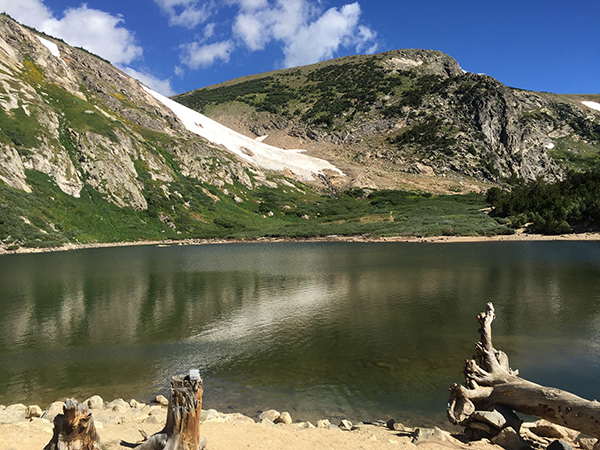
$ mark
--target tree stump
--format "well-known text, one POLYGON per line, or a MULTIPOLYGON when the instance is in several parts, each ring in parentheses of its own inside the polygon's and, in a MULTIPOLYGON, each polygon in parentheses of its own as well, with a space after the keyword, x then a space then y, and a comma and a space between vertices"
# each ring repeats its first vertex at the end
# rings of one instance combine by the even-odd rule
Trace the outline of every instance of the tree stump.
POLYGON ((197 371, 192 370, 189 375, 180 375, 172 378, 166 423, 163 429, 135 448, 139 450, 198 450, 205 447, 206 439, 200 437, 200 420, 203 390, 203 383, 197 371))
POLYGON ((91 411, 89 411, 85 405, 79 403, 73 399, 67 399, 63 407, 63 413, 56 416, 54 420, 54 425, 53 436, 51 440, 44 448, 44 450, 101 450, 101 442, 95 426, 91 411))
MULTIPOLYGON (((448 404, 447 412, 449 420, 454 424, 467 424, 472 414, 477 410, 485 410, 495 405, 503 405, 515 411, 541 418, 600 439, 600 402, 584 399, 568 392, 558 389, 542 386, 519 377, 517 370, 510 369, 507 354, 493 348, 491 326, 496 314, 493 305, 488 302, 486 312, 481 313, 478 317, 481 338, 476 347, 478 361, 466 360, 464 371, 467 387, 455 384, 450 387, 451 394, 448 404)), ((600 448, 599 444, 594 448, 600 448)))

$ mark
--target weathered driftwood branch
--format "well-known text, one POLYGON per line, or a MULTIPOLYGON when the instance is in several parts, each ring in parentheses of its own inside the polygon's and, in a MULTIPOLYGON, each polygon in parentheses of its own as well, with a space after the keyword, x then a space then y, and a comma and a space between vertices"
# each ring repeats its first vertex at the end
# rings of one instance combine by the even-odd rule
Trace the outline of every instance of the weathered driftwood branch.
POLYGON ((138 450, 198 450, 204 447, 206 440, 200 437, 200 419, 202 403, 203 387, 202 381, 197 371, 190 371, 190 375, 183 375, 172 377, 170 395, 165 428, 135 448, 138 450))
POLYGON ((485 410, 495 405, 504 405, 516 411, 545 419, 556 424, 576 430, 594 437, 600 438, 600 402, 587 400, 565 391, 539 385, 519 377, 518 371, 510 369, 507 355, 493 348, 491 326, 496 314, 493 305, 488 303, 486 311, 478 316, 481 338, 476 347, 478 361, 466 360, 464 371, 467 386, 455 384, 450 388, 451 394, 448 404, 447 412, 449 420, 455 424, 466 424, 475 410, 485 410))
POLYGON ((79 404, 75 399, 67 399, 63 407, 63 413, 56 416, 54 420, 54 425, 53 436, 50 442, 45 446, 44 450, 101 450, 101 442, 95 427, 94 420, 91 413, 84 404, 79 404))

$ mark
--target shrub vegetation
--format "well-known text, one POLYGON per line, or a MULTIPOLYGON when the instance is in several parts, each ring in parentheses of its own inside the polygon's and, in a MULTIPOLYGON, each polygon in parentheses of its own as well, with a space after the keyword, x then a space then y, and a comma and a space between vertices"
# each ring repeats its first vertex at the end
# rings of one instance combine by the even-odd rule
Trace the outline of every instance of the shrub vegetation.
POLYGON ((600 229, 600 167, 584 172, 569 172, 564 180, 556 183, 549 183, 539 180, 534 182, 517 184, 509 191, 504 191, 497 188, 490 189, 487 193, 486 200, 493 208, 492 215, 503 220, 513 228, 522 226, 526 223, 531 223, 533 232, 548 234, 556 234, 569 233, 574 231, 595 230, 600 229))

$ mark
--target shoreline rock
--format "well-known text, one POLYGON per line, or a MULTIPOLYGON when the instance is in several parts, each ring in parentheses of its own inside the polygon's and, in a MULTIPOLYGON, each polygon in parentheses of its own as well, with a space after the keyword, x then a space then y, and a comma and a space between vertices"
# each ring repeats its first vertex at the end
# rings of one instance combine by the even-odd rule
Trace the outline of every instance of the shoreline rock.
MULTIPOLYGON (((106 448, 121 448, 116 445, 122 441, 130 442, 134 434, 134 439, 142 440, 161 429, 167 417, 167 404, 160 398, 146 404, 133 399, 128 402, 120 398, 108 402, 95 395, 81 402, 92 412, 96 426, 106 448), (114 438, 111 430, 119 428, 129 429, 122 437, 114 438), (133 433, 130 429, 136 429, 137 435, 133 433)), ((205 427, 221 426, 237 428, 250 427, 259 434, 270 433, 269 429, 280 430, 285 433, 296 433, 295 430, 337 433, 344 435, 371 433, 372 439, 380 439, 376 436, 383 432, 390 434, 388 440, 394 441, 398 436, 383 423, 371 424, 360 423, 355 425, 347 420, 342 420, 339 426, 331 424, 330 419, 320 419, 315 426, 310 422, 293 422, 292 416, 287 412, 279 412, 273 409, 262 412, 257 420, 240 413, 222 413, 212 409, 203 409, 201 413, 201 434, 205 427)), ((62 414, 64 402, 56 400, 44 410, 38 405, 15 404, 8 406, 0 406, 0 450, 25 447, 4 447, 2 443, 12 438, 7 436, 11 430, 18 429, 32 435, 38 433, 38 442, 47 441, 52 437, 53 421, 58 414, 62 414)), ((450 433, 441 431, 433 433, 423 432, 423 440, 440 438, 440 433, 444 433, 444 441, 450 433)), ((12 436, 13 444, 19 443, 19 436, 12 436)), ((211 449, 211 441, 209 437, 207 449, 211 449)))
MULTIPOLYGON (((297 450, 305 448, 347 449, 364 448, 358 444, 368 442, 370 448, 436 448, 463 449, 468 441, 468 448, 482 450, 504 448, 510 450, 524 447, 545 448, 552 444, 557 448, 569 448, 586 448, 594 444, 589 438, 573 431, 542 420, 522 424, 520 432, 511 427, 504 428, 494 437, 469 441, 464 434, 455 434, 439 428, 407 427, 393 420, 354 424, 345 419, 335 426, 327 419, 318 420, 315 425, 310 422, 293 422, 290 414, 272 409, 262 412, 256 420, 241 413, 224 413, 211 409, 203 409, 201 413, 201 435, 208 438, 207 450, 219 449, 236 450, 251 448, 277 448, 297 450), (283 447, 274 446, 270 447, 253 446, 250 441, 244 443, 241 435, 251 434, 258 443, 264 440, 281 439, 283 447), (306 441, 323 443, 317 447, 306 447, 306 441), (212 438, 219 442, 228 442, 227 446, 212 444, 212 438), (228 443, 239 441, 240 446, 228 443)), ((82 402, 92 411, 97 429, 107 449, 120 448, 120 442, 138 443, 163 428, 167 416, 167 406, 159 399, 147 404, 132 399, 128 402, 120 398, 108 402, 96 395, 82 402)), ((0 405, 0 450, 43 448, 52 435, 54 417, 62 412, 64 402, 58 401, 52 403, 44 410, 38 405, 15 404, 7 406, 0 405)), ((481 414, 483 421, 497 426, 498 417, 481 414)))

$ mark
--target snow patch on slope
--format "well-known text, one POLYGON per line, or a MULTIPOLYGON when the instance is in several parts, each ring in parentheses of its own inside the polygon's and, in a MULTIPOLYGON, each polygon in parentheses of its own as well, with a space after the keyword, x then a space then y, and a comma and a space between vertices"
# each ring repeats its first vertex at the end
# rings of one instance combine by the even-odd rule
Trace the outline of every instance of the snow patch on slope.
POLYGON ((284 171, 289 170, 304 181, 313 181, 326 170, 332 171, 344 176, 344 173, 328 162, 322 159, 302 154, 305 150, 286 150, 269 145, 236 132, 213 120, 144 86, 142 86, 148 93, 173 111, 184 124, 187 129, 213 143, 221 145, 241 158, 265 170, 284 171))
POLYGON ((50 51, 52 55, 58 58, 60 58, 60 53, 57 44, 54 43, 46 39, 36 35, 36 36, 43 45, 50 51))
POLYGON ((581 103, 590 108, 600 111, 600 103, 595 102, 591 101, 582 101, 581 103))

